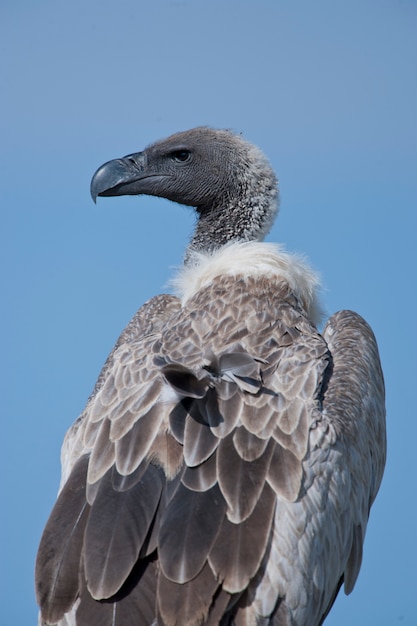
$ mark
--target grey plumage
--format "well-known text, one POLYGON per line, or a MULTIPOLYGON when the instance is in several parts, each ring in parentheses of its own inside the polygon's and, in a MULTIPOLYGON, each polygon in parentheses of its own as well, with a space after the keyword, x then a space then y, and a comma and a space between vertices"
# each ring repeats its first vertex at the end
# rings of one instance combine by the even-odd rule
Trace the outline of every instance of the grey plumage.
POLYGON ((368 515, 382 479, 385 457, 384 385, 375 338, 365 321, 350 310, 332 315, 321 335, 317 330, 316 277, 302 261, 269 244, 260 243, 274 221, 278 204, 277 181, 261 151, 229 132, 198 127, 154 144, 144 151, 104 164, 93 177, 91 195, 150 194, 195 207, 199 220, 185 255, 185 267, 177 282, 181 296, 158 295, 141 307, 120 337, 105 364, 84 411, 67 434, 62 450, 63 472, 61 491, 41 540, 36 567, 37 596, 44 622, 66 626, 123 625, 196 626, 203 625, 319 625, 327 615, 342 583, 349 594, 358 576, 368 515))

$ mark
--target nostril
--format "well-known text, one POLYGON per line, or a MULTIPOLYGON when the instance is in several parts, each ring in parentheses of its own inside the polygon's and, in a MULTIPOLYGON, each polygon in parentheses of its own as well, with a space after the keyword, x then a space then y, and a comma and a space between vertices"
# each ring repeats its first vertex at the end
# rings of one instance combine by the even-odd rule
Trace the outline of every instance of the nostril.
POLYGON ((126 155, 122 160, 126 166, 127 165, 129 169, 133 169, 137 171, 143 171, 145 164, 145 158, 142 152, 141 153, 126 155))

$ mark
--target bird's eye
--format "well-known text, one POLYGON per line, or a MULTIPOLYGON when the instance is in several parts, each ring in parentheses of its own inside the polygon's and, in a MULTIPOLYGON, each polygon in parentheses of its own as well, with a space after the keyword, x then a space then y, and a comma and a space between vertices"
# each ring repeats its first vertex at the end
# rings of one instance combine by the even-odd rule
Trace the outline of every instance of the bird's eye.
POLYGON ((172 159, 178 162, 184 162, 188 161, 191 155, 191 153, 187 150, 177 150, 173 152, 170 155, 172 159))

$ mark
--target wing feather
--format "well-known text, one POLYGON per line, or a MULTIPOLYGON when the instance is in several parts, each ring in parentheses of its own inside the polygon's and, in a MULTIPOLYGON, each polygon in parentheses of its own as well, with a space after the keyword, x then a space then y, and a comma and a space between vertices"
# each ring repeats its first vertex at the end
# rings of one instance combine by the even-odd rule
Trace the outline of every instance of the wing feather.
POLYGON ((113 464, 115 460, 115 445, 110 439, 110 422, 108 419, 104 419, 101 424, 91 455, 89 464, 87 480, 91 484, 96 483, 109 469, 113 464))
POLYGON ((203 492, 192 491, 180 483, 162 516, 159 535, 159 555, 162 571, 167 578, 178 583, 187 583, 194 578, 201 571, 222 524, 226 509, 226 503, 222 497, 218 486, 216 485, 203 492))
POLYGON ((206 491, 208 490, 217 483, 217 472, 216 455, 212 454, 206 461, 197 466, 187 467, 186 468, 182 477, 182 483, 189 489, 196 491, 206 491))
POLYGON ((158 579, 158 601, 160 614, 162 618, 164 626, 199 626, 207 623, 207 617, 219 584, 207 563, 195 578, 189 581, 186 585, 175 582, 166 577, 162 571, 158 579))
POLYGON ((41 610, 42 618, 48 623, 54 624, 60 620, 66 612, 70 610, 78 595, 78 576, 84 532, 89 510, 85 495, 88 457, 84 456, 77 462, 52 511, 42 536, 36 560, 35 583, 37 600, 41 610))
POLYGON ((225 518, 223 524, 209 555, 210 566, 218 579, 222 581, 223 589, 233 594, 243 591, 257 572, 264 557, 271 534, 273 516, 276 500, 275 495, 269 485, 265 484, 262 492, 250 516, 242 522, 234 523, 225 518))
POLYGON ((215 436, 204 418, 200 409, 202 402, 196 401, 189 406, 189 414, 185 421, 184 438, 184 459, 187 466, 194 467, 206 461, 213 453, 219 444, 219 439, 215 436))
POLYGON ((93 598, 102 599, 111 597, 120 589, 134 567, 155 515, 162 492, 163 482, 162 470, 150 464, 146 471, 135 485, 125 492, 113 489, 111 470, 103 477, 89 516, 84 539, 84 560, 85 574, 89 590, 93 598))
POLYGON ((237 452, 233 442, 233 435, 230 435, 220 442, 217 454, 217 472, 220 489, 228 505, 227 518, 236 524, 241 523, 251 515, 257 503, 264 486, 266 476, 275 444, 271 440, 262 455, 250 462, 243 460, 237 452))
POLYGON ((149 625, 153 623, 156 612, 157 565, 154 561, 147 559, 138 564, 119 593, 108 601, 95 601, 84 584, 80 596, 80 601, 76 610, 76 626, 137 626, 138 624, 149 625))
POLYGON ((239 426, 234 430, 233 437, 233 443, 236 450, 240 457, 245 461, 251 462, 259 458, 264 452, 269 440, 260 438, 246 430, 243 426, 239 426))
POLYGON ((120 439, 115 442, 115 460, 117 469, 120 474, 127 475, 133 472, 139 465, 150 451, 160 429, 161 423, 164 417, 160 407, 154 404, 147 414, 138 419, 127 433, 120 439))
POLYGON ((183 445, 184 441, 185 421, 189 413, 190 406, 195 400, 191 398, 184 398, 179 402, 177 403, 171 411, 169 415, 169 424, 170 432, 178 442, 183 445))
POLYGON ((300 487, 302 483, 303 471, 302 466, 297 458, 291 451, 277 443, 274 448, 270 464, 267 473, 267 480, 277 495, 281 496, 290 501, 295 501, 299 495, 300 487))

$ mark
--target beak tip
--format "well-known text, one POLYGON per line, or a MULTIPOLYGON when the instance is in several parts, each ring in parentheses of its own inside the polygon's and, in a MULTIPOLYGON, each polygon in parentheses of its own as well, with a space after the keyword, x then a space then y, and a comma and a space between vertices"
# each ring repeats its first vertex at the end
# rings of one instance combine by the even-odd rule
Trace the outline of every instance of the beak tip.
POLYGON ((90 194, 93 201, 96 205, 97 199, 103 192, 105 192, 108 186, 107 182, 103 173, 103 165, 95 173, 91 181, 90 186, 90 194))

